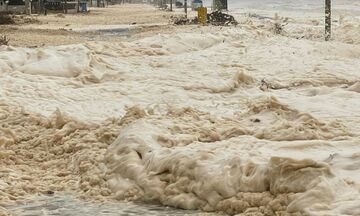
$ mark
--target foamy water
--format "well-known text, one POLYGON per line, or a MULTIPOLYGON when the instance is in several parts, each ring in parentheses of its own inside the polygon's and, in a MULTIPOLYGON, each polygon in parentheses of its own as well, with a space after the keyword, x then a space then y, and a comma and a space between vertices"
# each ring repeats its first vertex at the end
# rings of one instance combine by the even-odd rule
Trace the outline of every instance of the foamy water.
POLYGON ((32 215, 37 216, 42 215, 53 216, 57 215, 66 216, 74 216, 72 215, 83 216, 95 215, 102 216, 133 216, 142 215, 151 216, 155 215, 160 216, 170 216, 168 215, 180 216, 184 215, 191 216, 221 216, 221 214, 209 213, 204 213, 197 211, 184 210, 152 204, 121 202, 103 203, 95 203, 87 202, 74 198, 74 196, 67 194, 61 194, 59 195, 53 195, 34 197, 31 202, 18 205, 10 206, 9 209, 17 215, 22 216, 28 216, 32 215))
MULTIPOLYGON (((278 17, 264 19, 254 14, 242 14, 240 9, 236 15, 240 23, 237 27, 192 26, 181 28, 170 34, 162 34, 116 43, 88 43, 53 47, 31 48, 0 47, 0 115, 1 123, 0 138, 1 154, 0 173, 1 205, 16 211, 27 211, 24 205, 14 204, 14 200, 32 201, 28 195, 67 191, 76 193, 81 199, 108 203, 103 206, 87 204, 70 198, 49 199, 51 208, 39 203, 27 210, 38 213, 39 208, 57 212, 61 206, 81 206, 76 210, 80 214, 88 208, 100 214, 105 208, 112 212, 120 211, 112 204, 117 201, 121 210, 124 201, 149 202, 188 210, 219 211, 231 214, 250 214, 271 215, 292 213, 310 215, 360 215, 360 149, 359 145, 360 121, 358 110, 360 103, 360 41, 357 37, 360 30, 356 15, 345 15, 337 20, 332 41, 324 43, 322 21, 315 17, 301 19, 278 17), (285 24, 281 34, 274 34, 275 23, 285 24)), ((134 214, 148 213, 163 215, 163 209, 153 211, 146 207, 133 206, 134 214)), ((170 209, 166 214, 185 213, 170 209)))

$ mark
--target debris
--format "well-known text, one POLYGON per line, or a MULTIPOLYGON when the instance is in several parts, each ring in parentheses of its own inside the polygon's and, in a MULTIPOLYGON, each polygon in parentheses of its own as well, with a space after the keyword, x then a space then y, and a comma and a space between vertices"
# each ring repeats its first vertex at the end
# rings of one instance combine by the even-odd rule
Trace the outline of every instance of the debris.
POLYGON ((188 24, 189 21, 190 20, 185 17, 173 17, 173 16, 170 18, 171 22, 172 22, 176 25, 183 25, 188 24))
POLYGON ((260 119, 257 118, 249 120, 255 123, 260 123, 262 121, 260 119))
POLYGON ((237 25, 238 23, 232 15, 227 14, 223 13, 220 11, 215 11, 211 13, 209 13, 207 19, 208 17, 208 23, 212 24, 213 25, 224 26, 233 25, 237 25))
POLYGON ((265 91, 267 91, 270 87, 269 83, 266 82, 265 79, 262 79, 261 81, 260 90, 265 91))
POLYGON ((276 34, 283 34, 284 32, 284 28, 288 23, 287 24, 288 19, 286 18, 287 19, 278 18, 280 17, 276 14, 275 13, 274 22, 272 28, 271 28, 275 35, 276 34))
POLYGON ((176 25, 181 25, 196 24, 198 23, 198 21, 197 17, 193 19, 189 19, 183 16, 179 17, 175 16, 171 16, 170 18, 171 22, 175 24, 176 25))
POLYGON ((333 153, 335 154, 330 154, 328 158, 325 160, 324 161, 324 162, 329 163, 336 157, 340 155, 337 153, 333 153))
POLYGON ((10 40, 10 39, 7 38, 7 36, 3 35, 1 36, 0 37, 0 47, 2 45, 6 45, 7 46, 10 40))
MULTIPOLYGON (((219 11, 216 11, 209 14, 207 14, 207 23, 212 25, 221 26, 237 25, 238 23, 233 16, 223 13, 219 11)), ((179 25, 198 24, 199 22, 197 17, 196 17, 192 19, 189 19, 185 17, 180 17, 172 16, 170 19, 172 23, 176 24, 174 25, 179 25)))
POLYGON ((48 191, 46 191, 45 194, 50 195, 54 195, 55 192, 50 190, 48 191))
POLYGON ((277 34, 281 34, 283 31, 283 25, 279 23, 275 22, 277 23, 274 23, 273 30, 274 33, 277 34))
POLYGON ((2 25, 15 24, 15 21, 11 15, 3 13, 0 13, 0 25, 2 25))

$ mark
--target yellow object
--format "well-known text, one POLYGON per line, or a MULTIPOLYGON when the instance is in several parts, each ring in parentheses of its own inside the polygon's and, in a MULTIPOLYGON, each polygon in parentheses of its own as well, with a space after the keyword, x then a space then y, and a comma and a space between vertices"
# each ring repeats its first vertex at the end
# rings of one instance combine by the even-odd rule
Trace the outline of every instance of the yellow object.
POLYGON ((199 23, 204 24, 206 24, 207 20, 207 8, 205 7, 201 7, 199 8, 198 9, 198 17, 199 23))

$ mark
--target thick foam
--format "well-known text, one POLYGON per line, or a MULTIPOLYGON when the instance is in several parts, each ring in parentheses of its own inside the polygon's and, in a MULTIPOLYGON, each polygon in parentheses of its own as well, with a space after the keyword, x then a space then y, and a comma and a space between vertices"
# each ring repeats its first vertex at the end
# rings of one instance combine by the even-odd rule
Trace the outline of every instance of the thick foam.
MULTIPOLYGON (((359 204, 358 195, 354 186, 337 177, 333 172, 330 165, 325 162, 319 162, 309 159, 295 159, 281 156, 277 157, 269 155, 264 149, 268 149, 271 141, 261 141, 251 135, 251 131, 241 127, 238 121, 224 120, 217 119, 205 114, 189 109, 175 111, 171 111, 165 116, 148 115, 127 124, 121 131, 119 136, 109 148, 105 156, 105 161, 107 168, 106 178, 110 188, 118 199, 138 199, 148 201, 157 201, 163 204, 188 209, 201 209, 207 211, 224 211, 231 214, 253 211, 269 214, 292 213, 326 214, 329 210, 322 213, 324 208, 342 214, 349 212, 355 214, 357 210, 350 209, 355 204, 359 204), (344 206, 333 205, 328 203, 336 203, 344 199, 344 206), (344 195, 336 196, 334 191, 344 190, 344 195), (318 194, 321 189, 322 196, 318 194)), ((287 131, 290 136, 297 137, 304 132, 300 130, 287 131)))
MULTIPOLYGON (((292 214, 297 215, 358 215, 359 197, 359 138, 360 131, 358 111, 360 104, 358 46, 356 42, 350 43, 334 35, 333 41, 324 43, 319 35, 285 28, 285 34, 274 35, 272 21, 245 17, 240 26, 226 28, 207 26, 199 27, 187 26, 176 28, 174 33, 156 35, 141 39, 134 38, 120 43, 95 43, 31 49, 2 46, 0 56, 0 142, 1 206, 24 199, 31 194, 59 191, 75 191, 84 198, 98 200, 112 199, 149 201, 187 209, 200 209, 206 211, 223 211, 229 214, 256 215, 292 214)), ((288 20, 304 31, 303 20, 288 20)), ((317 23, 307 19, 307 23, 317 23)))

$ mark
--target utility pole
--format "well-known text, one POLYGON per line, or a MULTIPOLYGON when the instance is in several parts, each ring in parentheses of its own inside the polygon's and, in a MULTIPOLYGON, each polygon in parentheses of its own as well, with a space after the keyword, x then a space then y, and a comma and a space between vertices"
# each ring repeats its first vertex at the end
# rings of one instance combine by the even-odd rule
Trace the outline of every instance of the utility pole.
POLYGON ((170 0, 170 11, 173 11, 172 6, 173 8, 173 0, 170 0))
POLYGON ((331 36, 331 0, 325 0, 325 40, 328 41, 330 40, 331 36))
POLYGON ((185 16, 187 19, 187 0, 184 0, 184 4, 185 16))

